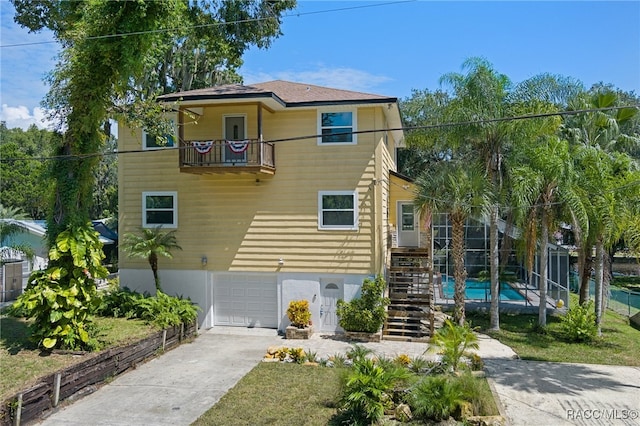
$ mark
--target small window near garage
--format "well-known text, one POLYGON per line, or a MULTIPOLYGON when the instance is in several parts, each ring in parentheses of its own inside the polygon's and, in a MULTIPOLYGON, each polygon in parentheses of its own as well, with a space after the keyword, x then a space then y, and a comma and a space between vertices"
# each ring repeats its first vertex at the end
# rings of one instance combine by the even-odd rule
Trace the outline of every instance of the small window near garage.
POLYGON ((318 139, 318 145, 325 145, 348 144, 357 144, 357 136, 352 132, 356 131, 356 111, 337 111, 333 112, 325 111, 319 111, 318 120, 318 134, 321 135, 318 139))
POLYGON ((172 134, 167 134, 160 136, 155 135, 143 130, 142 135, 142 145, 144 150, 154 150, 161 149, 172 148, 176 146, 177 134, 177 130, 175 127, 175 123, 173 120, 171 123, 174 129, 172 134))
POLYGON ((356 191, 320 191, 318 195, 318 217, 319 229, 330 230, 358 230, 358 200, 356 191))
POLYGON ((143 227, 148 228, 160 226, 164 228, 177 228, 177 192, 143 192, 142 198, 143 216, 143 227))

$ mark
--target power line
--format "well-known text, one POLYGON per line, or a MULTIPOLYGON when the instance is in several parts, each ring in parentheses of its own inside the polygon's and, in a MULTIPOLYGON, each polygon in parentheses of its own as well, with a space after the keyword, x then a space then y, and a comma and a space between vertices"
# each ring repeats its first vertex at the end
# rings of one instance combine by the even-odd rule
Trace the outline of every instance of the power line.
MULTIPOLYGON (((473 120, 462 122, 453 122, 419 126, 407 126, 396 128, 388 128, 332 133, 332 136, 363 134, 397 131, 429 130, 459 126, 523 120, 529 119, 544 118, 555 116, 565 116, 596 112, 616 110, 628 108, 640 108, 640 104, 632 105, 564 111, 546 113, 528 114, 517 116, 477 120, 473 120)), ((108 152, 40 157, 4 158, 0 159, 0 162, 28 161, 66 160, 140 153, 165 152, 168 150, 174 150, 191 149, 191 146, 186 145, 177 147, 169 147, 161 149, 143 149, 118 151, 116 150, 108 152)), ((250 141, 249 144, 270 143, 279 143, 321 138, 323 134, 315 134, 311 135, 297 136, 287 138, 273 139, 267 139, 260 141, 250 141)), ((179 141, 185 143, 183 139, 179 141)))
MULTIPOLYGON (((247 19, 234 21, 218 22, 207 24, 196 25, 185 27, 178 27, 162 29, 112 34, 85 37, 83 40, 95 40, 149 34, 165 33, 179 30, 217 27, 221 26, 263 21, 273 19, 273 15, 268 17, 247 19)), ((309 12, 301 12, 282 15, 282 18, 297 17, 309 15, 338 12, 357 9, 385 6, 393 4, 408 3, 418 1, 416 0, 406 0, 348 7, 309 12)), ((0 48, 20 47, 47 44, 58 43, 57 40, 30 42, 0 45, 0 48)))

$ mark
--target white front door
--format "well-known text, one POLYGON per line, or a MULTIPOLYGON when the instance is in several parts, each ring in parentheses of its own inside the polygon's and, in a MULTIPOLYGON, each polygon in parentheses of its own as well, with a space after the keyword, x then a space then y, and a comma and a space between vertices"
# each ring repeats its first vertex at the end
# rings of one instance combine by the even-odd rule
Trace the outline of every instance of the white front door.
POLYGON ((414 205, 410 202, 399 201, 397 208, 397 217, 398 247, 419 247, 419 236, 418 215, 416 214, 414 205))
POLYGON ((247 163, 247 142, 243 143, 246 138, 246 121, 244 116, 224 116, 224 136, 226 143, 224 151, 224 163, 232 165, 238 163, 247 163))
POLYGON ((321 321, 320 330, 334 332, 340 330, 337 314, 336 313, 337 301, 343 298, 343 282, 337 280, 321 279, 321 295, 322 299, 321 312, 321 321))

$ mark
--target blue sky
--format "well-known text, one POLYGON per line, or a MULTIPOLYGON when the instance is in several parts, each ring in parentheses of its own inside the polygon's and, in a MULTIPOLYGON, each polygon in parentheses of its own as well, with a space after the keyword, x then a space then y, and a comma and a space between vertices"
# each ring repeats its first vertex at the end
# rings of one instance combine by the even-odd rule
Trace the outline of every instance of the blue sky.
MULTIPOLYGON (((569 2, 540 1, 536 2, 506 1, 489 2, 375 1, 299 1, 297 9, 283 19, 282 34, 267 50, 252 49, 246 53, 241 71, 246 83, 281 79, 405 98, 411 95, 413 89, 437 89, 442 74, 460 71, 464 59, 479 55, 491 62, 498 71, 518 82, 543 72, 548 72, 578 78, 588 87, 597 82, 611 83, 624 90, 640 93, 640 0, 616 2, 575 1, 569 2)), ((55 43, 28 46, 0 48, 0 117, 9 127, 39 125, 43 113, 39 106, 48 89, 41 79, 53 68, 58 47, 55 43)), ((31 34, 13 23, 13 6, 6 0, 0 0, 1 45, 50 41, 50 34, 31 34)))

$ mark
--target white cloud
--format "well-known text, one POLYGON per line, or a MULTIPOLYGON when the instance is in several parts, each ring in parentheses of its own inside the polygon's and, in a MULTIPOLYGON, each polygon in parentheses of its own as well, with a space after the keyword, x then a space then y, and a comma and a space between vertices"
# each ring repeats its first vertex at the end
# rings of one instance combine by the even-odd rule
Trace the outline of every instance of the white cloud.
POLYGON ((393 80, 385 76, 371 74, 365 71, 344 67, 332 68, 321 65, 316 70, 298 71, 281 71, 270 73, 261 72, 255 73, 247 72, 243 72, 245 84, 249 84, 263 82, 273 80, 285 80, 295 82, 305 83, 334 88, 354 91, 367 92, 375 91, 375 87, 393 80))
POLYGON ((52 129, 54 124, 47 119, 47 111, 44 109, 39 107, 35 107, 32 113, 27 106, 21 106, 13 107, 3 103, 0 112, 0 121, 5 121, 7 128, 21 128, 25 131, 30 126, 35 124, 39 129, 52 129))

